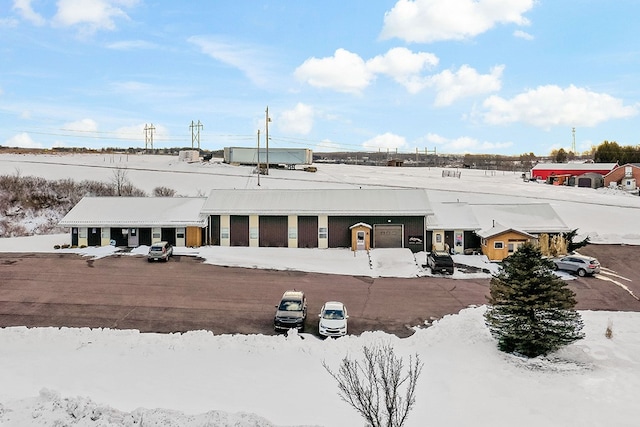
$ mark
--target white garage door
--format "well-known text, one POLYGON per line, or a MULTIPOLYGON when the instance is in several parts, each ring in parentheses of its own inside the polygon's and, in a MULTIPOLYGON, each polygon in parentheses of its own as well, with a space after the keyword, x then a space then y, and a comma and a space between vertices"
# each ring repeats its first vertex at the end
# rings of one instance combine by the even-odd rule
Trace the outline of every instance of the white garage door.
POLYGON ((374 225, 374 248, 403 248, 403 224, 380 224, 378 225, 374 225))

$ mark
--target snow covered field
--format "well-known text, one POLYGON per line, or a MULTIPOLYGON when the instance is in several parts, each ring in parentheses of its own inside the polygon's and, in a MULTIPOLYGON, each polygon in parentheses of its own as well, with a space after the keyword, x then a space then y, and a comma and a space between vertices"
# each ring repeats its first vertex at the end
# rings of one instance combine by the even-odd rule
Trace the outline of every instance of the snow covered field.
MULTIPOLYGON (((165 335, 142 334, 137 331, 13 327, 0 329, 0 426, 50 425, 297 426, 364 426, 359 416, 338 397, 336 384, 322 366, 323 361, 336 368, 343 357, 361 355, 362 346, 379 342, 391 343, 401 356, 418 353, 425 364, 417 389, 417 403, 408 420, 407 426, 638 426, 637 393, 640 388, 640 313, 606 312, 582 312, 587 337, 548 358, 526 360, 498 352, 483 322, 484 307, 472 307, 446 317, 404 339, 379 332, 322 341, 310 335, 269 336, 215 335, 204 331, 165 335), (614 330, 611 339, 604 336, 608 325, 614 330)), ((273 169, 259 180, 262 188, 330 188, 388 186, 428 188, 433 203, 461 200, 470 202, 533 201, 549 202, 570 226, 597 243, 640 244, 640 197, 606 189, 597 190, 550 186, 522 181, 519 173, 471 170, 463 170, 460 178, 443 178, 439 168, 383 168, 319 164, 317 173, 273 169)), ((166 186, 185 196, 206 195, 211 188, 257 188, 257 177, 250 168, 215 163, 191 164, 178 161, 177 157, 109 155, 30 156, 0 155, 0 174, 36 175, 50 179, 69 178, 111 181, 115 167, 126 168, 130 183, 150 193, 156 186, 166 186)), ((338 274, 361 274, 359 262, 347 262, 343 251, 279 251, 268 248, 178 248, 186 254, 192 250, 212 262, 243 266, 244 259, 257 259, 240 251, 260 251, 264 262, 257 268, 294 268, 338 274)), ((67 235, 0 239, 0 251, 49 251, 67 235)), ((415 265, 398 267, 395 262, 376 264, 373 276, 405 276, 416 275, 415 265)), ((111 248, 87 248, 86 256, 108 256, 111 248)))

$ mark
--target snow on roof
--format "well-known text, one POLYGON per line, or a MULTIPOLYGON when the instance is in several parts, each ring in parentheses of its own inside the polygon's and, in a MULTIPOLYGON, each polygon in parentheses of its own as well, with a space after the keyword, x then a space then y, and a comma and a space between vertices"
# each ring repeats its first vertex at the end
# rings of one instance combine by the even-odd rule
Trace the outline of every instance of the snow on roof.
POLYGON ((202 211, 207 214, 220 215, 246 215, 250 214, 269 215, 327 215, 338 216, 361 215, 373 216, 384 215, 395 215, 423 216, 433 214, 426 190, 422 189, 399 189, 392 189, 233 189, 215 189, 211 191, 202 211))
POLYGON ((534 204, 474 204, 470 205, 479 223, 486 228, 493 227, 494 222, 502 224, 511 229, 535 234, 542 233, 558 233, 571 231, 549 203, 536 203, 534 204))
POLYGON ((496 222, 491 228, 484 230, 479 231, 476 233, 479 237, 484 238, 488 238, 505 233, 506 232, 511 231, 530 237, 534 237, 534 236, 524 231, 509 227, 507 227, 501 224, 496 222))
POLYGON ((143 226, 164 227, 193 226, 204 227, 207 223, 207 216, 201 213, 201 210, 206 198, 166 197, 84 197, 58 224, 63 227, 82 226, 136 227, 143 226))
POLYGON ((427 217, 427 227, 430 229, 440 229, 477 230, 481 228, 469 204, 465 202, 443 202, 432 205, 435 214, 427 217))
POLYGON ((619 165, 616 163, 539 163, 532 168, 532 170, 583 170, 587 171, 602 170, 612 170, 619 165))

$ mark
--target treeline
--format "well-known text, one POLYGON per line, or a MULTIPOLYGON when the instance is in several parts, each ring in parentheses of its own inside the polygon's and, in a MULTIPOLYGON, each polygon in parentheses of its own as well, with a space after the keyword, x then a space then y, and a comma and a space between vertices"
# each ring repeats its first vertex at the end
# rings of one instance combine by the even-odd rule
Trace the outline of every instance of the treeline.
POLYGON ((611 163, 617 163, 621 165, 628 163, 640 163, 640 146, 621 146, 615 142, 605 141, 596 148, 594 154, 594 162, 611 163))
MULTIPOLYGON (((132 185, 126 177, 126 171, 116 170, 112 182, 105 182, 86 180, 76 182, 71 179, 49 180, 39 177, 15 175, 0 175, 0 237, 12 237, 63 232, 57 225, 60 219, 65 215, 85 196, 101 197, 116 196, 132 196, 143 197, 148 196, 144 191, 132 185)), ((156 187, 151 195, 161 197, 171 197, 177 195, 174 190, 164 187, 156 187)))

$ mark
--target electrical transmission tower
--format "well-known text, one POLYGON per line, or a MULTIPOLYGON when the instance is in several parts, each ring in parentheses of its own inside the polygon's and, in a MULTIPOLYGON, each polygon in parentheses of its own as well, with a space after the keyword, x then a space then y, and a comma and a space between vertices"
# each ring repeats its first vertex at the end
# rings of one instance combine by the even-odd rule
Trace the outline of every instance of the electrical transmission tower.
POLYGON ((200 121, 200 120, 196 123, 195 124, 193 120, 189 127, 191 129, 192 139, 192 148, 194 148, 194 143, 197 142, 197 147, 199 151, 200 149, 200 131, 203 127, 203 126, 200 121))
POLYGON ((144 130, 145 132, 145 152, 150 147, 151 150, 153 150, 153 134, 155 130, 155 128, 152 123, 149 125, 145 124, 144 130))
POLYGON ((573 127, 572 130, 572 138, 573 136, 572 143, 572 151, 575 155, 576 154, 576 150, 575 133, 575 127, 573 127))

